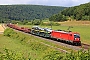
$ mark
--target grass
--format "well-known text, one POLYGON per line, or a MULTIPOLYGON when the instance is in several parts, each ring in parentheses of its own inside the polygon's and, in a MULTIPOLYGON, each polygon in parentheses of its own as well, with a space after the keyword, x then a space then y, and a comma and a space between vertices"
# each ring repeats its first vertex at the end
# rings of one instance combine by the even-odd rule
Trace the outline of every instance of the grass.
POLYGON ((18 40, 14 39, 12 39, 8 37, 1 35, 0 36, 0 52, 3 52, 3 49, 6 48, 13 51, 19 52, 23 54, 27 57, 28 53, 30 53, 30 57, 34 59, 38 58, 39 59, 41 58, 36 55, 39 55, 40 57, 39 53, 37 53, 31 49, 30 50, 30 46, 28 46, 21 44, 18 40))
MULTIPOLYGON (((12 39, 8 37, 1 35, 0 36, 0 50, 3 50, 5 48, 12 50, 18 51, 24 53, 22 52, 27 51, 29 47, 26 46, 21 44, 18 40, 14 39, 12 39)), ((29 52, 30 51, 28 51, 28 52, 29 52)))

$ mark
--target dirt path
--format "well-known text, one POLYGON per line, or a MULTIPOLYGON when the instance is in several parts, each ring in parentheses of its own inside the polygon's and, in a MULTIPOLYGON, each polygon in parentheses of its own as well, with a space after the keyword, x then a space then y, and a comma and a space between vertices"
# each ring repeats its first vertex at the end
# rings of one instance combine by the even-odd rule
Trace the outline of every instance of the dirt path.
POLYGON ((0 33, 1 35, 4 31, 5 30, 2 26, 1 24, 0 27, 0 33))

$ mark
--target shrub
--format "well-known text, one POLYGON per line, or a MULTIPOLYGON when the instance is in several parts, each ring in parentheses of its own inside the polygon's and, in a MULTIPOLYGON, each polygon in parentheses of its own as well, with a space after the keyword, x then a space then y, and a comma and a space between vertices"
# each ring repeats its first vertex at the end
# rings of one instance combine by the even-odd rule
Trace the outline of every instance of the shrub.
POLYGON ((13 51, 12 51, 8 49, 5 48, 3 54, 1 51, 0 54, 0 60, 30 60, 30 57, 27 58, 23 56, 25 55, 19 52, 13 51))
POLYGON ((7 28, 4 32, 4 36, 6 36, 10 37, 12 35, 10 35, 13 30, 9 28, 7 28))
POLYGON ((62 55, 59 51, 53 51, 47 55, 42 59, 47 60, 62 60, 64 56, 63 57, 63 53, 62 55))
MULTIPOLYGON (((4 36, 13 37, 13 35, 17 34, 13 29, 7 28, 4 32, 4 36)), ((14 37, 15 37, 15 36, 14 35, 14 37)))
POLYGON ((73 51, 69 53, 64 54, 64 55, 57 51, 53 52, 52 52, 44 57, 45 60, 48 60, 46 59, 51 60, 90 60, 90 50, 86 51, 81 50, 77 52, 73 52, 73 51))

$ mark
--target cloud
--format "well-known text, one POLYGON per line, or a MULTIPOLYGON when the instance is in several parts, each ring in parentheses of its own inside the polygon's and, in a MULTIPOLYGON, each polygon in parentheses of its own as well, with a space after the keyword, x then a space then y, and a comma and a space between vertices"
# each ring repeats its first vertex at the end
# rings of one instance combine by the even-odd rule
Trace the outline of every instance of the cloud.
POLYGON ((89 0, 31 0, 33 1, 29 2, 31 4, 44 5, 57 6, 74 6, 79 5, 85 3, 90 2, 89 0))
POLYGON ((29 3, 27 2, 31 0, 3 0, 1 2, 0 0, 0 5, 4 5, 13 4, 26 4, 29 3))
POLYGON ((90 2, 90 0, 4 0, 0 1, 1 6, 2 5, 11 4, 31 4, 40 5, 44 5, 57 6, 74 6, 79 5, 85 3, 90 2))

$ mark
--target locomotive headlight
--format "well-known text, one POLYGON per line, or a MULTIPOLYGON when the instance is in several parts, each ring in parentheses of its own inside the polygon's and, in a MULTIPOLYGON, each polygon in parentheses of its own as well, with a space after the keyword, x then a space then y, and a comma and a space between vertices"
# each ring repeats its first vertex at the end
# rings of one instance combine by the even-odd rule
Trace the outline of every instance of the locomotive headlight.
POLYGON ((75 40, 81 40, 79 38, 75 38, 75 40))

